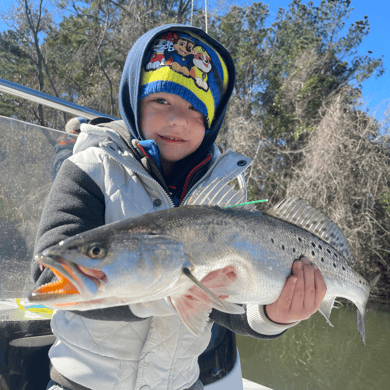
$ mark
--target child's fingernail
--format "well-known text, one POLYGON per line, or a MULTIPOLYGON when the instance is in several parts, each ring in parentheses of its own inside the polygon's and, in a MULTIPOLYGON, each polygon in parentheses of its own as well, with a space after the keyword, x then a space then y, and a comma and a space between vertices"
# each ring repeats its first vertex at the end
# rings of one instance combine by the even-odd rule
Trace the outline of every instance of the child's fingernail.
POLYGON ((296 263, 298 268, 302 268, 302 262, 301 261, 297 261, 296 263))
POLYGON ((308 259, 304 258, 302 258, 301 261, 306 264, 310 264, 310 261, 308 259))

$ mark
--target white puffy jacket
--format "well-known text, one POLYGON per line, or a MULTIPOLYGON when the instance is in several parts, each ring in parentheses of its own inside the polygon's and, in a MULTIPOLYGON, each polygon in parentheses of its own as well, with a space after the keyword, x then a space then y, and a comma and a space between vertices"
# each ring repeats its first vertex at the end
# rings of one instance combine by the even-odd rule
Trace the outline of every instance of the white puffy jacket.
MULTIPOLYGON (((198 338, 188 331, 170 305, 164 299, 147 306, 141 304, 129 306, 132 312, 143 320, 134 322, 122 321, 105 321, 86 318, 73 312, 56 311, 52 318, 52 329, 57 339, 49 353, 52 364, 56 371, 70 380, 88 388, 96 390, 147 390, 158 389, 177 390, 189 388, 197 379, 199 375, 197 358, 207 346, 210 340, 211 320, 198 338)), ((153 179, 137 160, 133 158, 123 141, 116 133, 108 128, 89 125, 82 125, 82 131, 75 145, 74 154, 70 159, 98 185, 105 197, 105 222, 108 223, 122 219, 173 207, 174 205, 159 183, 153 179)), ((243 172, 252 162, 249 158, 230 151, 221 154, 215 146, 213 159, 207 172, 191 191, 214 180, 223 177, 227 180, 242 176, 243 172)), ((287 327, 276 325, 266 319, 261 307, 248 305, 247 314, 250 327, 260 333, 274 335, 283 332, 287 327)))

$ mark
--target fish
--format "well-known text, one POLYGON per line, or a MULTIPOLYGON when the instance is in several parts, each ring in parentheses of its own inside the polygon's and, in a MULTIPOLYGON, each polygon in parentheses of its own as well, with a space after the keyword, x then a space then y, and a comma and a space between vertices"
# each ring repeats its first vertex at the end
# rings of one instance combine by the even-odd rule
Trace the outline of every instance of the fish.
POLYGON ((227 207, 243 195, 226 182, 215 182, 195 192, 184 206, 159 211, 111 223, 68 238, 36 255, 35 259, 41 266, 50 268, 57 277, 57 281, 43 285, 31 291, 28 298, 32 302, 40 302, 50 308, 64 310, 89 310, 135 303, 151 304, 160 299, 168 299, 187 328, 196 336, 201 333, 208 320, 212 308, 231 314, 244 314, 246 304, 269 305, 277 300, 291 272, 293 262, 305 256, 320 269, 328 289, 319 310, 331 326, 330 316, 336 297, 344 298, 354 303, 357 308, 357 325, 362 341, 366 345, 365 311, 372 284, 353 270, 354 257, 340 228, 325 215, 297 197, 287 198, 264 212, 259 211, 252 205, 227 207), (213 205, 213 200, 223 191, 229 194, 213 205))

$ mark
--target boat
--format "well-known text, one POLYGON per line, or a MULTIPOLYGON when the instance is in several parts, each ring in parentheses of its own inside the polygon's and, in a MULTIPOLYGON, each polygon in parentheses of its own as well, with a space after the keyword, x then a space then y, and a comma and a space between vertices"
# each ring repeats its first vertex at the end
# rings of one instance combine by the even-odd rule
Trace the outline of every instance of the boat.
MULTIPOLYGON (((40 304, 32 304, 26 297, 33 287, 30 277, 30 264, 33 254, 34 241, 41 213, 52 182, 53 175, 51 167, 55 154, 54 146, 66 139, 74 139, 78 136, 11 118, 0 116, 0 127, 2 131, 2 141, 0 145, 0 224, 2 231, 0 238, 0 390, 45 389, 49 380, 49 363, 48 352, 55 339, 50 326, 52 310, 40 304)), ((201 380, 206 390, 271 390, 266 387, 242 377, 240 357, 233 336, 221 327, 215 336, 213 352, 205 356, 200 364, 202 373, 201 380)), ((0 79, 0 91, 27 99, 75 115, 91 119, 104 116, 115 119, 109 116, 0 79)))

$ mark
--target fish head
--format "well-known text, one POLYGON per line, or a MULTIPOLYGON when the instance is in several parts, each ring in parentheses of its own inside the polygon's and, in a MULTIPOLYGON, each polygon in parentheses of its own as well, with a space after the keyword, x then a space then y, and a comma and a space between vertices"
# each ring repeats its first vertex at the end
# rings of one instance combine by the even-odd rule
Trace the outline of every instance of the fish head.
POLYGON ((76 310, 87 310, 102 307, 105 301, 116 299, 121 302, 126 298, 126 304, 159 299, 167 295, 166 291, 179 281, 183 267, 192 268, 191 264, 185 259, 181 242, 174 238, 162 235, 139 232, 130 232, 126 230, 112 231, 106 225, 101 228, 95 229, 67 239, 45 250, 34 259, 42 265, 51 269, 57 277, 58 281, 41 286, 31 292, 29 297, 30 301, 45 301, 55 308, 63 307, 76 310), (78 305, 72 309, 72 304, 78 305), (86 302, 92 303, 86 306, 86 302))

